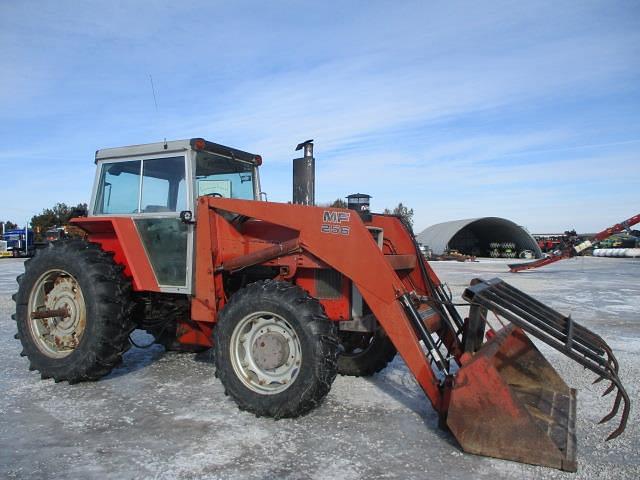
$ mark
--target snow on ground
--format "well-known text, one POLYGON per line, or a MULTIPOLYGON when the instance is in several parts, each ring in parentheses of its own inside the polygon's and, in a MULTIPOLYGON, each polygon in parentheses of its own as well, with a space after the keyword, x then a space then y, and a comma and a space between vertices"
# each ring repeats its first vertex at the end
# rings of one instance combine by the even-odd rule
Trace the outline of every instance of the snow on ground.
MULTIPOLYGON (((215 378, 208 355, 165 353, 159 345, 145 350, 133 347, 125 356, 124 365, 99 382, 74 385, 41 380, 37 372, 29 372, 27 359, 19 357, 20 343, 13 338, 16 328, 10 317, 15 308, 10 295, 16 290, 15 277, 23 270, 22 260, 0 259, 0 441, 0 478, 62 478, 73 479, 172 478, 289 479, 439 478, 458 479, 533 478, 640 479, 640 428, 635 404, 627 431, 618 439, 605 444, 604 439, 616 424, 597 425, 597 421, 608 411, 612 398, 600 399, 601 385, 590 385, 594 376, 548 348, 542 348, 570 385, 578 389, 578 474, 464 454, 451 436, 437 427, 437 417, 399 356, 381 373, 367 379, 338 377, 324 404, 300 419, 274 421, 239 411, 215 378)), ((433 262, 434 269, 448 283, 457 298, 472 278, 500 276, 603 335, 617 352, 621 365, 621 377, 633 401, 638 399, 640 372, 640 261, 628 259, 581 258, 518 274, 508 274, 505 262, 493 260, 475 263, 433 262)), ((138 331, 136 338, 143 342, 149 338, 138 331)))

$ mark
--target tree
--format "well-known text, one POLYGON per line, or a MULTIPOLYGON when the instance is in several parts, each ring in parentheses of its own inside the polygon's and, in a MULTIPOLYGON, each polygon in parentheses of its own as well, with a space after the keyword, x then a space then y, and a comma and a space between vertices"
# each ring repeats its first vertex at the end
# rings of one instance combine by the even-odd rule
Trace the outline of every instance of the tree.
POLYGON ((322 203, 318 204, 319 207, 334 208, 342 208, 346 209, 347 207, 347 203, 344 199, 338 198, 332 202, 322 203))
POLYGON ((395 215, 401 217, 409 226, 413 227, 413 220, 414 210, 407 207, 400 202, 393 210, 386 208, 383 213, 390 215, 395 215))
POLYGON ((88 209, 86 203, 81 203, 73 207, 68 206, 64 203, 57 203, 54 207, 44 209, 41 214, 32 217, 31 222, 32 228, 36 231, 42 234, 54 226, 63 226, 67 224, 71 218, 79 216, 86 216, 88 209))
POLYGON ((0 223, 4 223, 4 231, 11 230, 19 228, 17 224, 7 220, 8 221, 2 222, 0 222, 0 223))

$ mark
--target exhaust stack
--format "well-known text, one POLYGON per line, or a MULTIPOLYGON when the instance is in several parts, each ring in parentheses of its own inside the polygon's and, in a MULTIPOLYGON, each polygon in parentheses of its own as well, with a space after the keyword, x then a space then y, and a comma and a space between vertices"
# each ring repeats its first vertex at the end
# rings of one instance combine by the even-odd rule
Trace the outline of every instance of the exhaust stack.
POLYGON ((313 156, 313 140, 311 139, 297 145, 296 151, 303 149, 303 157, 294 159, 293 162, 293 203, 307 205, 315 205, 315 160, 313 156))

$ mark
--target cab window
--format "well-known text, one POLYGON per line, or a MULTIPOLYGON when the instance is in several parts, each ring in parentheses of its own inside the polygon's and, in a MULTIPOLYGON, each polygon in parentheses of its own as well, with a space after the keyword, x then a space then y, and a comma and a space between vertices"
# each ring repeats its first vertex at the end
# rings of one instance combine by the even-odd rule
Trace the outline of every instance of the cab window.
POLYGON ((171 157, 162 159, 144 160, 143 165, 142 192, 141 201, 141 213, 177 212, 186 209, 186 194, 184 157, 171 157))
POLYGON ((120 214, 137 213, 138 209, 138 203, 140 179, 141 161, 132 161, 109 163, 103 163, 96 204, 94 209, 96 214, 120 214))
POLYGON ((186 209, 187 200, 184 156, 107 163, 102 164, 101 173, 94 210, 94 214, 121 214, 177 212, 186 209))
POLYGON ((208 195, 239 199, 255 200, 254 183, 254 164, 207 152, 199 152, 196 158, 196 197, 208 195))

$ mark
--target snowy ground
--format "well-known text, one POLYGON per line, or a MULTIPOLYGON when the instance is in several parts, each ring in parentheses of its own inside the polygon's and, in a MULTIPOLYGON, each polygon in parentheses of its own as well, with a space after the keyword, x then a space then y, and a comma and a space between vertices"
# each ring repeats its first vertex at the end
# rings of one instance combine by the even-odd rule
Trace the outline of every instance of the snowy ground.
MULTIPOLYGON (((577 435, 579 470, 576 474, 464 454, 450 435, 440 430, 433 411, 399 357, 384 371, 370 379, 337 378, 323 406, 300 419, 275 421, 240 412, 224 394, 206 355, 166 354, 159 345, 146 350, 134 348, 126 354, 123 367, 99 382, 73 385, 40 380, 38 373, 28 371, 27 359, 19 357, 20 348, 10 316, 15 306, 10 298, 16 287, 14 279, 23 269, 21 260, 0 259, 0 420, 0 478, 128 479, 133 478, 256 478, 300 479, 421 478, 473 479, 516 478, 585 478, 640 479, 640 432, 636 403, 624 436, 606 444, 603 440, 616 422, 601 426, 595 423, 608 411, 612 398, 599 399, 603 386, 591 386, 592 375, 554 352, 545 351, 569 384, 579 390, 577 435)), ((507 273, 505 262, 493 260, 478 263, 434 262, 433 266, 458 297, 471 278, 500 276, 605 336, 621 362, 621 378, 634 402, 639 398, 640 360, 640 261, 627 259, 581 258, 518 274, 507 273)), ((142 342, 146 336, 140 333, 136 337, 142 342)))

